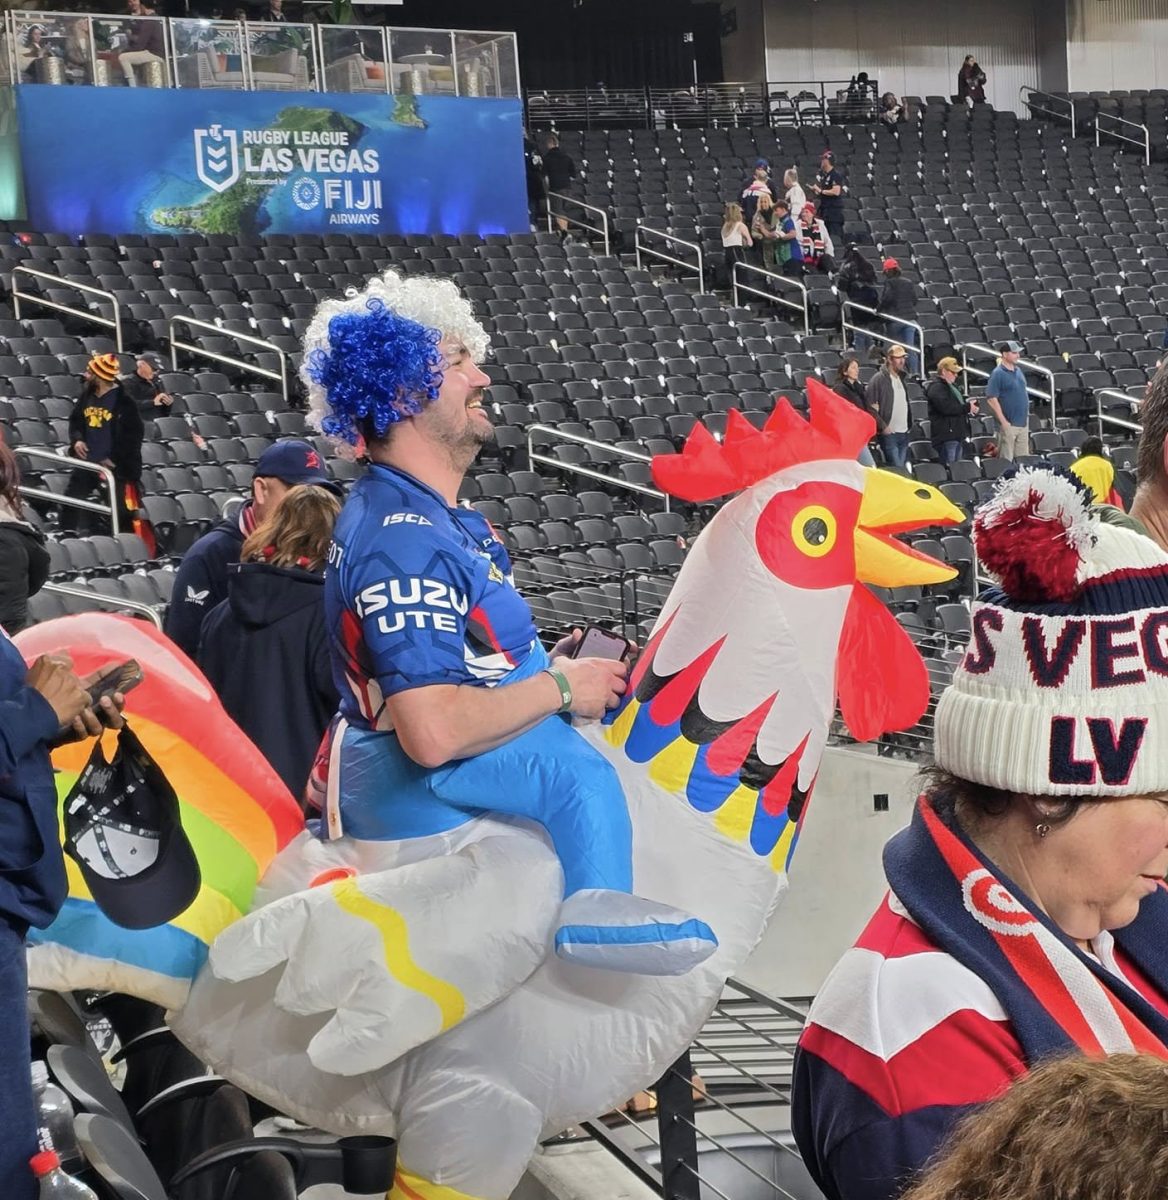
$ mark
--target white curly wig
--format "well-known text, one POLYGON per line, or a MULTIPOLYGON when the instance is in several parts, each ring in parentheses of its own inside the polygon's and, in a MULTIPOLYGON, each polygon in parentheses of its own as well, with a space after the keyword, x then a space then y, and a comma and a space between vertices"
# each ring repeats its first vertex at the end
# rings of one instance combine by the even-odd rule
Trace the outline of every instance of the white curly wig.
POLYGON ((319 430, 327 420, 341 416, 330 402, 328 388, 318 381, 320 375, 319 364, 331 355, 330 326, 335 318, 343 316, 352 318, 385 310, 406 321, 415 322, 440 340, 460 340, 476 362, 481 362, 489 350, 490 338, 473 313, 470 303, 451 280, 432 276, 403 277, 388 269, 382 275, 372 278, 362 290, 349 289, 344 299, 328 299, 320 302, 303 337, 303 360, 299 373, 306 386, 309 400, 308 423, 319 430))

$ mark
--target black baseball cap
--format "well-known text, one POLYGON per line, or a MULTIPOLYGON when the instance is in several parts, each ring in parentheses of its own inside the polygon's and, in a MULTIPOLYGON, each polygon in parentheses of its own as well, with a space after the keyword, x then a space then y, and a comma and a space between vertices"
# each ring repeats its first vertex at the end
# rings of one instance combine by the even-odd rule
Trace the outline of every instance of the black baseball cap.
POLYGON ((323 487, 340 497, 344 494, 342 486, 328 475, 324 462, 319 452, 308 442, 295 439, 278 441, 264 450, 256 464, 255 475, 261 477, 276 478, 289 485, 309 485, 323 487))
POLYGON ((97 906, 115 924, 133 930, 165 925, 191 906, 201 888, 201 873, 195 853, 182 825, 178 799, 167 778, 127 725, 121 731, 113 761, 106 762, 99 742, 85 769, 64 801, 65 852, 76 862, 97 906))
POLYGON ((1000 353, 1005 352, 1023 353, 1023 346, 1017 340, 1007 340, 999 343, 997 347, 1000 353))

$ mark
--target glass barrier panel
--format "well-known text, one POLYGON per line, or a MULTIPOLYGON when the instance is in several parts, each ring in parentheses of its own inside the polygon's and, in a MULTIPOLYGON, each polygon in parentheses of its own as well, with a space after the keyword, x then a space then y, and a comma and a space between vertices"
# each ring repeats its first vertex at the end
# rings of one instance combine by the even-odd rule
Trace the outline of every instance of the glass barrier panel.
POLYGON ((515 34, 454 31, 455 59, 455 78, 458 95, 466 97, 518 97, 519 91, 516 56, 515 34))
POLYGON ((392 89, 395 94, 408 93, 416 95, 456 95, 453 65, 453 34, 447 30, 389 29, 392 70, 392 89))
POLYGON ((167 87, 171 84, 167 40, 167 21, 157 17, 92 16, 90 20, 92 25, 92 64, 93 82, 100 86, 134 86, 167 87))
POLYGON ((312 26, 307 24, 247 22, 245 27, 249 54, 251 87, 256 90, 295 91, 311 91, 317 88, 312 26))
POLYGON ((243 90, 247 85, 243 49, 243 25, 239 22, 181 18, 171 20, 171 30, 175 79, 177 87, 243 90))
MULTIPOLYGON (((29 12, 13 12, 12 17, 12 43, 16 61, 14 82, 56 84, 92 82, 92 36, 89 16, 76 13, 29 12)), ((10 64, 5 61, 5 78, 10 72, 10 64)))
POLYGON ((319 32, 325 87, 327 92, 387 92, 389 87, 385 33, 384 28, 343 25, 321 25, 319 32))

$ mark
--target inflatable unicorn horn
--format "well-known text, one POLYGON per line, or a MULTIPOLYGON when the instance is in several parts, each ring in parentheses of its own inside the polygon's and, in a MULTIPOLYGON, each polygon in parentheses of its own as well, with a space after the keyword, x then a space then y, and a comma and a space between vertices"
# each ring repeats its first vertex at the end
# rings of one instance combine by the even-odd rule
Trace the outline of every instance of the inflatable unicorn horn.
POLYGON ((781 400, 761 432, 732 412, 721 445, 697 425, 682 454, 654 460, 655 481, 674 496, 697 502, 735 492, 692 546, 636 669, 626 703, 610 721, 581 731, 619 773, 632 819, 635 890, 705 920, 719 937, 716 952, 682 977, 654 977, 592 969, 558 958, 551 949, 563 888, 559 862, 540 826, 478 813, 442 834, 385 843, 299 836, 279 854, 258 888, 253 913, 221 933, 173 1026, 189 1047, 242 1088, 306 1122, 338 1134, 381 1133, 398 1137, 400 1167, 393 1200, 505 1200, 541 1138, 611 1108, 658 1078, 697 1034, 730 977, 755 947, 782 892, 838 700, 851 732, 863 740, 916 723, 928 703, 928 677, 912 642, 865 586, 940 583, 954 573, 894 539, 898 532, 961 521, 961 513, 938 492, 914 480, 860 467, 855 458, 874 432, 872 418, 811 381, 809 423, 781 400))

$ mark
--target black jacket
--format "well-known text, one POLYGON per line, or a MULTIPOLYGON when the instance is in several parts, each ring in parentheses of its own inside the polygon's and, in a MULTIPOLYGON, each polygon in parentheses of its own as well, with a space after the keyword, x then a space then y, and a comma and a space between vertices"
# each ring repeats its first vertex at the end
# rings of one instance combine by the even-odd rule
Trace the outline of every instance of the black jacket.
POLYGON ((17 520, 0 520, 0 624, 9 635, 14 635, 28 625, 27 601, 40 590, 48 578, 50 561, 43 535, 27 523, 17 520))
POLYGON ((836 394, 848 400, 867 414, 871 412, 867 403, 865 385, 857 379, 855 382, 844 379, 839 381, 834 385, 833 390, 836 394))
POLYGON ((886 278, 877 308, 879 312, 912 320, 916 317, 918 294, 915 285, 903 276, 892 276, 886 278))
POLYGON ((135 403, 144 419, 150 419, 155 416, 168 414, 170 409, 154 405, 154 398, 164 390, 157 373, 152 380, 147 380, 135 372, 122 380, 120 385, 131 401, 135 403))
MULTIPOLYGON (((141 447, 144 436, 144 424, 138 407, 118 385, 103 396, 104 403, 113 413, 109 423, 112 441, 109 456, 115 476, 120 481, 137 483, 141 480, 142 457, 141 447)), ((70 446, 79 440, 90 446, 94 433, 88 426, 85 415, 87 408, 92 402, 92 394, 85 390, 76 402, 69 419, 70 446)))
POLYGON ((561 193, 567 188, 575 177, 576 171, 574 161, 558 146, 550 149, 545 152, 542 159, 543 172, 547 179, 549 191, 561 193))
POLYGON ((203 623, 209 612, 227 598, 228 590, 228 569, 238 561, 244 537, 239 517, 223 521, 194 542, 183 558, 174 579, 171 599, 164 625, 165 634, 191 658, 195 656, 203 623))
POLYGON ((965 441, 970 435, 969 409, 968 401, 940 377, 935 377, 928 385, 925 395, 928 405, 932 441, 936 443, 957 440, 965 441))
POLYGON ((323 574, 291 568, 280 568, 257 562, 235 565, 229 573, 228 599, 211 611, 203 625, 197 660, 230 716, 258 747, 297 798, 301 797, 319 744, 340 700, 332 676, 325 625, 323 574))

